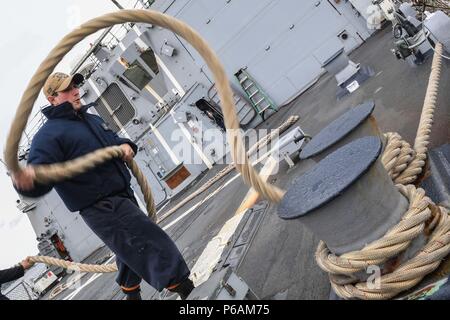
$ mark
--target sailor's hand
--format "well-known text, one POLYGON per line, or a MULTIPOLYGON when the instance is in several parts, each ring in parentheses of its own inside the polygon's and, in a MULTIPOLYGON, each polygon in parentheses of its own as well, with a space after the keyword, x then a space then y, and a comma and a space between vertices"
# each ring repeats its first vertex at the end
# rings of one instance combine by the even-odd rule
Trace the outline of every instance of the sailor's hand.
POLYGON ((122 156, 122 160, 128 163, 133 159, 134 155, 135 155, 133 150, 129 144, 123 144, 119 146, 123 149, 124 155, 122 156))
POLYGON ((19 190, 23 190, 26 191, 30 190, 34 187, 35 173, 34 168, 31 166, 27 166, 21 170, 11 175, 13 183, 19 190))
POLYGON ((30 257, 28 257, 25 259, 20 263, 24 269, 25 270, 29 269, 30 268, 34 265, 34 261, 33 263, 30 259, 30 257))

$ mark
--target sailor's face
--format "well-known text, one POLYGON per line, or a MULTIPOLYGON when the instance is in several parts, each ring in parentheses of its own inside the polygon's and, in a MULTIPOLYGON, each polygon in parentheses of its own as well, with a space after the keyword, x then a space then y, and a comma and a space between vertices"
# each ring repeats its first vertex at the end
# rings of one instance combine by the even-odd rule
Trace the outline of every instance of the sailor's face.
POLYGON ((55 96, 51 98, 54 98, 49 102, 53 105, 57 105, 61 104, 65 102, 70 102, 75 110, 79 111, 81 107, 81 103, 79 93, 79 88, 71 84, 66 90, 58 92, 59 93, 55 96))

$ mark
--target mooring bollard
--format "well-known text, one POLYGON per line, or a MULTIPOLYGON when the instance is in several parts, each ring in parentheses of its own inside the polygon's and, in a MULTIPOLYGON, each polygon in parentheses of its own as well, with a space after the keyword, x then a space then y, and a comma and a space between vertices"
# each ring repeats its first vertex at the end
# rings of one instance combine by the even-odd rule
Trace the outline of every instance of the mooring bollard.
POLYGON ((381 153, 382 145, 379 137, 365 137, 356 140, 327 156, 306 173, 295 180, 285 195, 279 206, 278 211, 279 216, 284 219, 298 219, 320 239, 324 241, 332 252, 338 255, 363 248, 367 244, 380 238, 394 225, 399 222, 408 208, 408 201, 396 188, 383 166, 379 157, 381 153))
MULTIPOLYGON (((398 224, 409 208, 409 200, 399 192, 392 182, 381 161, 382 142, 378 137, 372 136, 358 139, 344 146, 330 154, 293 182, 278 207, 278 215, 283 219, 296 219, 314 233, 317 238, 323 241, 332 253, 339 256, 345 253, 362 250, 366 245, 382 238, 392 227, 398 224)), ((426 242, 427 236, 423 230, 409 245, 403 252, 390 258, 379 266, 381 273, 390 271, 393 267, 406 261, 419 252, 426 242)), ((355 274, 353 278, 343 278, 343 281, 352 280, 365 281, 370 276, 364 270, 355 274)))
POLYGON ((352 108, 336 119, 324 128, 316 135, 311 140, 303 149, 299 156, 301 160, 311 159, 315 162, 318 162, 334 151, 354 140, 366 136, 378 136, 382 141, 384 146, 384 137, 379 129, 375 119, 372 115, 375 105, 373 101, 367 101, 353 108, 352 108))

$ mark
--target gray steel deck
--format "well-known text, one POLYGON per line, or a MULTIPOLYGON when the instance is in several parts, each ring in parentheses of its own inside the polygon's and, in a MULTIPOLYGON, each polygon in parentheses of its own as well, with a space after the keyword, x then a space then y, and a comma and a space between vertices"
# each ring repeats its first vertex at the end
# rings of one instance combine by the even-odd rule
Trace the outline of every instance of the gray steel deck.
MULTIPOLYGON (((353 61, 369 66, 375 70, 375 76, 369 79, 356 91, 338 100, 336 98, 337 86, 334 78, 327 73, 307 91, 259 126, 261 128, 276 128, 291 115, 295 114, 301 116, 298 124, 308 134, 315 135, 327 124, 347 110, 350 106, 355 106, 367 99, 373 99, 376 105, 374 113, 380 128, 383 132, 394 131, 399 132, 408 142, 413 143, 420 115, 429 75, 431 62, 429 57, 422 66, 412 67, 404 61, 399 61, 391 54, 392 38, 389 26, 379 32, 349 56, 353 61)), ((236 271, 250 286, 259 297, 274 299, 328 299, 330 288, 327 275, 318 268, 314 259, 314 253, 318 240, 299 223, 295 220, 285 221, 277 217, 275 205, 271 205, 265 213, 263 220, 242 262, 236 271)), ((207 201, 166 231, 174 239, 191 268, 211 238, 215 236, 226 221, 232 217, 248 190, 239 177, 232 182, 212 199, 207 201)), ((430 149, 450 141, 450 112, 448 104, 450 100, 450 63, 444 60, 438 102, 431 138, 430 149)), ((81 290, 72 299, 123 299, 123 295, 114 280, 115 274, 104 274, 81 290)), ((286 189, 294 178, 305 171, 300 162, 290 170, 284 162, 280 172, 269 180, 281 187, 286 189)), ((181 215, 193 205, 207 197, 206 192, 185 205, 163 223, 163 227, 181 215)), ((201 181, 183 194, 187 195, 224 167, 216 166, 201 179, 201 181)), ((143 299, 156 299, 161 298, 151 287, 143 283, 143 299)), ((212 190, 229 181, 237 172, 232 172, 213 186, 212 190)), ((56 298, 62 299, 74 290, 70 288, 56 298)), ((93 275, 88 275, 83 278, 83 283, 93 275)))

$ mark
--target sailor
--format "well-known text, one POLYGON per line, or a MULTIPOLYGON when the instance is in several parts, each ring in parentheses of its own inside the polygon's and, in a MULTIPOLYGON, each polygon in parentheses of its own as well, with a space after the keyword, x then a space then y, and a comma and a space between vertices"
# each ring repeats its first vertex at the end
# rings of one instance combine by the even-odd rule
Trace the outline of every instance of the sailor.
POLYGON ((85 78, 80 74, 69 75, 57 72, 49 76, 43 88, 43 92, 51 105, 46 107, 42 111, 47 120, 34 137, 30 149, 27 166, 20 172, 12 175, 13 184, 20 194, 30 197, 39 197, 49 192, 53 187, 71 212, 79 211, 82 218, 95 234, 115 253, 118 272, 116 280, 128 299, 140 299, 140 284, 142 278, 160 292, 165 288, 180 295, 182 299, 186 298, 194 287, 192 281, 188 278, 190 271, 174 242, 160 227, 151 221, 145 213, 141 211, 130 186, 131 176, 124 162, 130 162, 137 151, 137 146, 129 139, 121 138, 98 116, 87 112, 88 108, 95 104, 81 105, 79 89, 85 78), (67 161, 105 147, 119 145, 125 154, 121 159, 113 159, 73 178, 51 185, 44 185, 33 182, 35 175, 33 165, 57 163, 67 161))
MULTIPOLYGON (((29 257, 27 257, 15 266, 11 268, 3 270, 0 270, 0 290, 2 284, 16 280, 24 276, 26 270, 30 268, 35 264, 31 261, 29 257)), ((1 293, 1 290, 0 292, 0 300, 10 300, 6 296, 1 293)))

